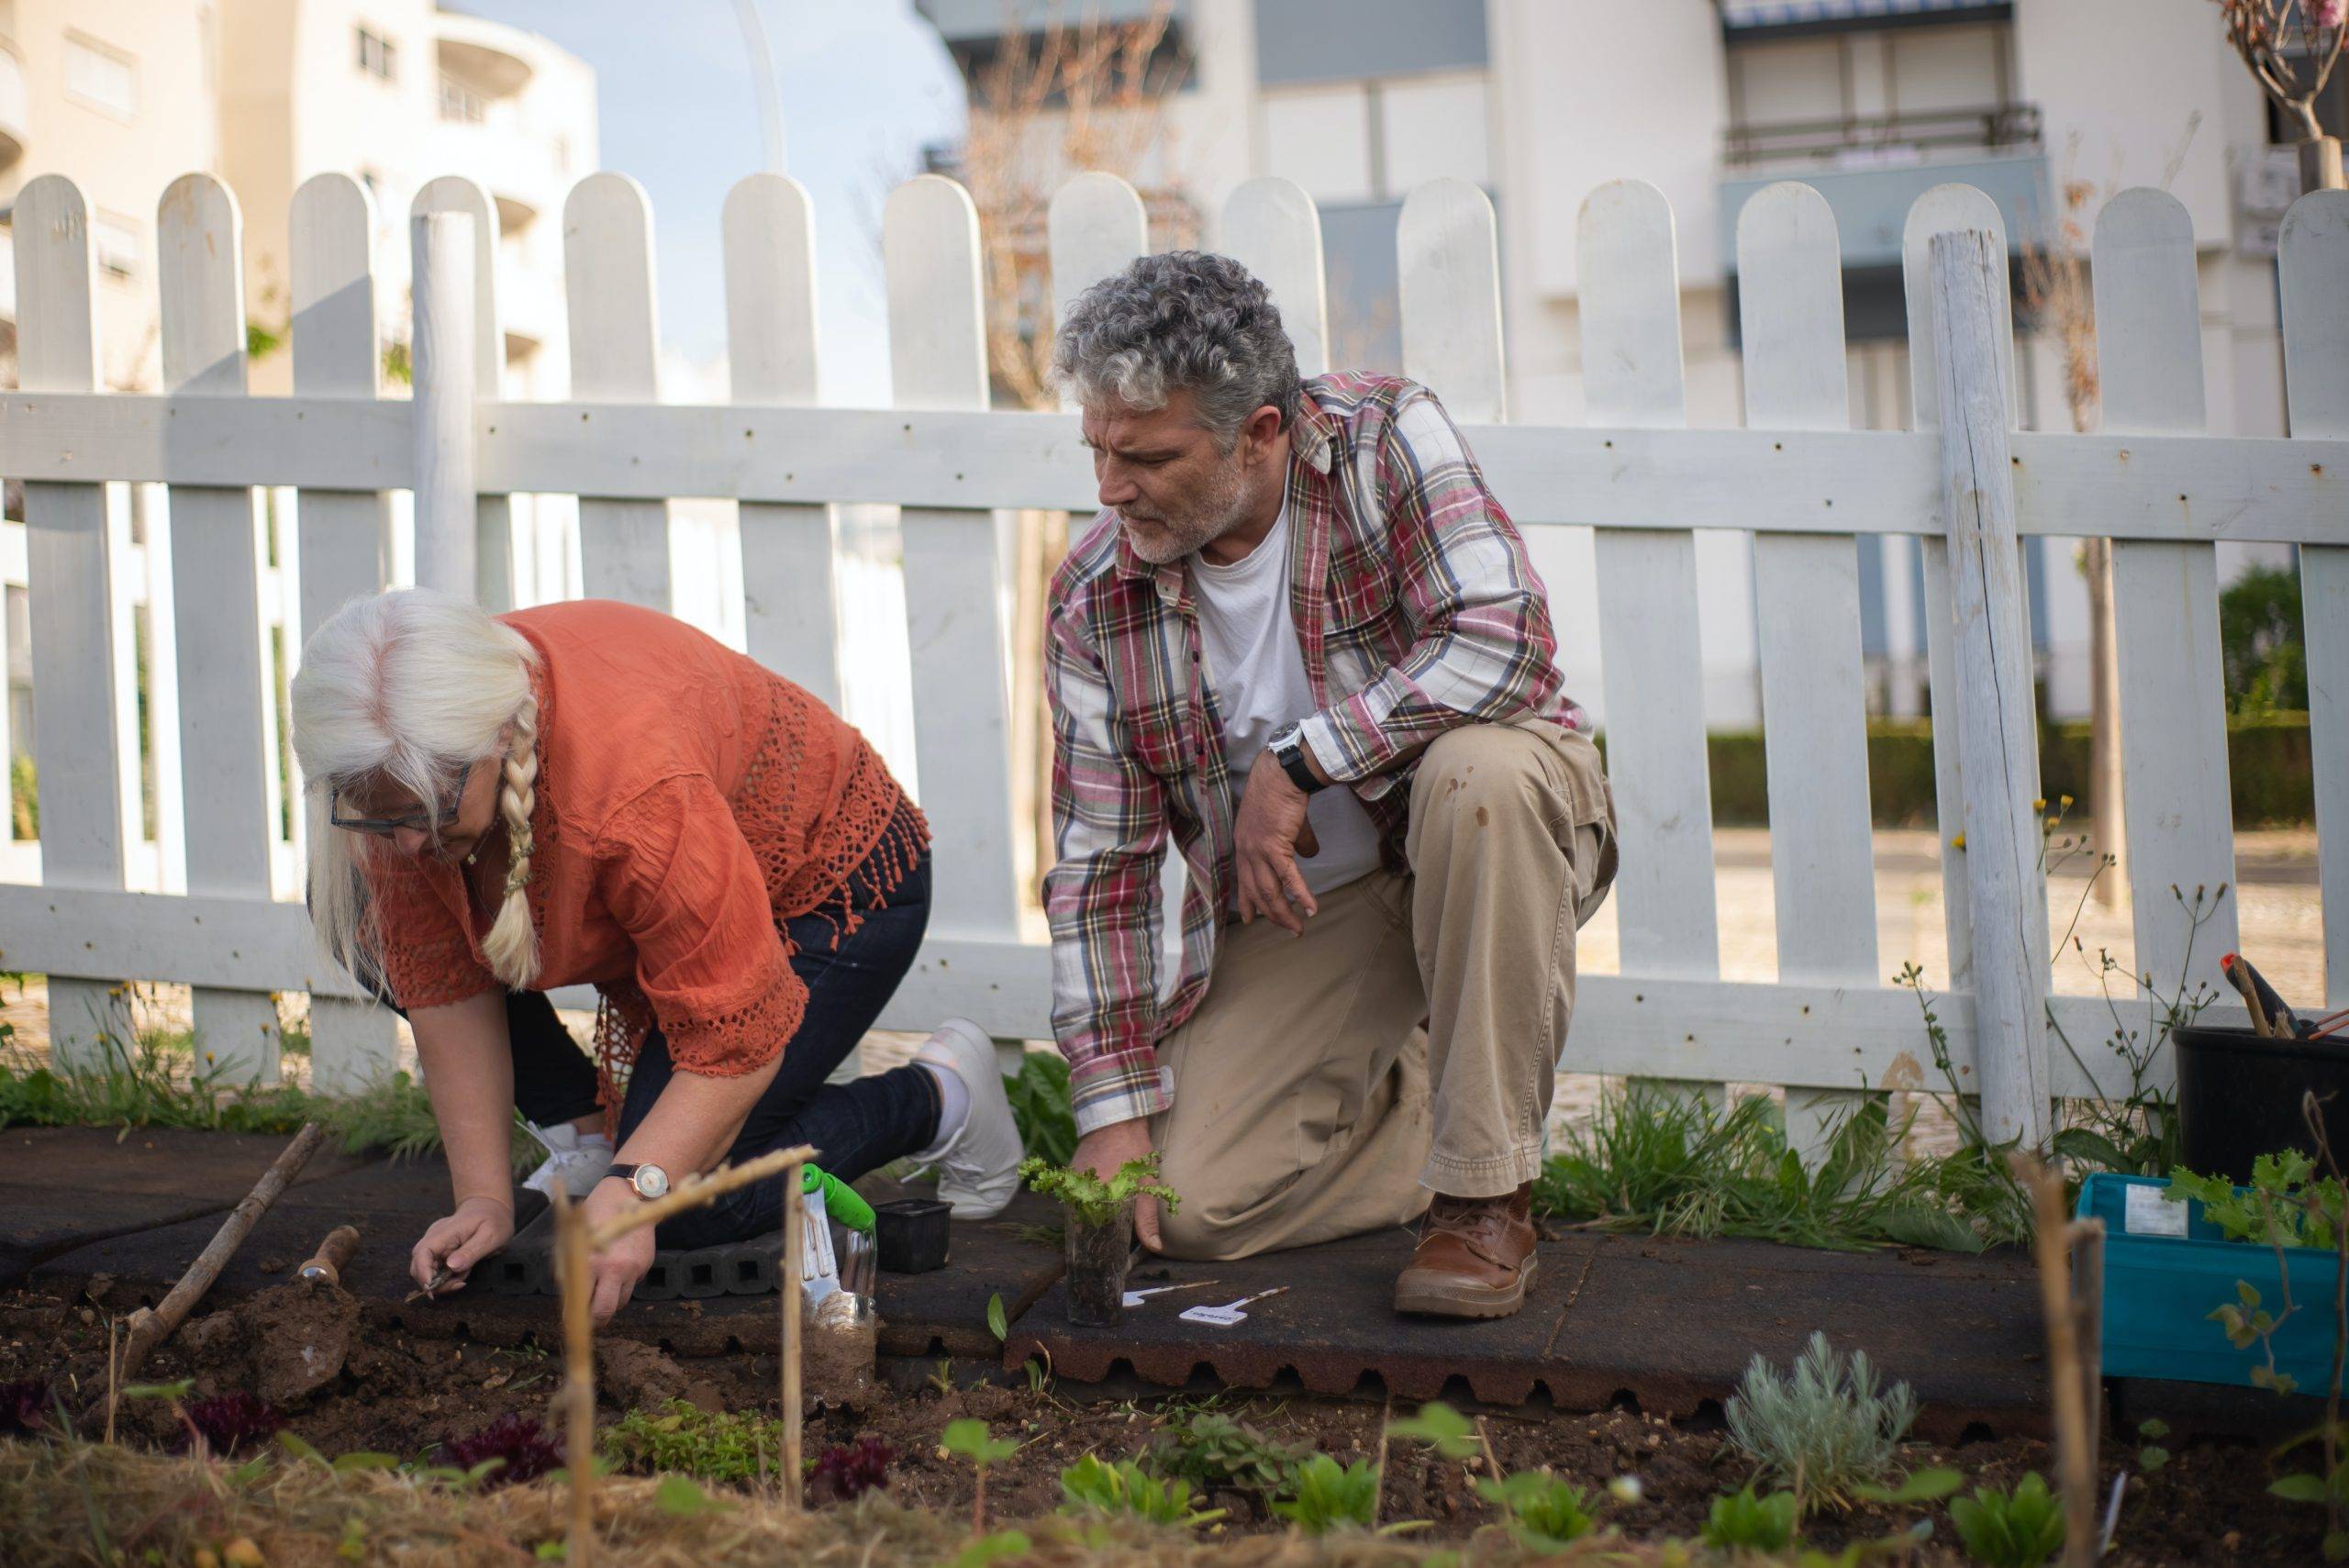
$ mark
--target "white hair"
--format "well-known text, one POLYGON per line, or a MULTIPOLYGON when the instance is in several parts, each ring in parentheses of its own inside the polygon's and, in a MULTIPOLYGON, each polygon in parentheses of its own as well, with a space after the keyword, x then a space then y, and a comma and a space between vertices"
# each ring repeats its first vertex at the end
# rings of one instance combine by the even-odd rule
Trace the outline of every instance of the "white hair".
POLYGON ((354 975, 380 974, 381 941, 364 886, 369 859, 394 851, 374 837, 335 828, 328 822, 332 795, 388 783, 428 805, 447 800, 482 760, 502 759, 498 811, 508 831, 511 864, 497 917, 482 945, 493 973, 510 989, 526 988, 539 973, 540 952, 525 895, 534 847, 530 824, 538 770, 538 707, 529 679, 540 659, 526 639, 468 601, 433 590, 409 587, 352 600, 322 624, 305 644, 290 692, 293 745, 306 782, 310 898, 314 926, 324 951, 354 975))

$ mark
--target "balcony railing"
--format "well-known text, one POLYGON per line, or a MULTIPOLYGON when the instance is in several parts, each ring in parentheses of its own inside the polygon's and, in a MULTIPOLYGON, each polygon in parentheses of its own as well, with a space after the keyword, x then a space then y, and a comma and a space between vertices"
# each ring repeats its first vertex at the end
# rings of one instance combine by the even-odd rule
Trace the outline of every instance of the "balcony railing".
POLYGON ((1948 150, 2022 150, 2041 145, 2041 112, 2034 103, 1986 107, 1733 127, 1726 134, 1724 160, 1730 169, 1745 169, 1768 164, 1807 163, 1831 168, 1855 168, 1923 161, 1931 153, 1948 150))

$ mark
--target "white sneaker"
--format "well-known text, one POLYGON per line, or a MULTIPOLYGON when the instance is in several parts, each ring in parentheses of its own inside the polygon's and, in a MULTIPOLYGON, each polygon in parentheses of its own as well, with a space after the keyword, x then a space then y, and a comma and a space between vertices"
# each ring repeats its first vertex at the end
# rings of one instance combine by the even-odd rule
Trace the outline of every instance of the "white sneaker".
POLYGON ((934 1064, 957 1075, 968 1092, 969 1106, 961 1129, 915 1157, 920 1163, 938 1167, 940 1197, 950 1202, 954 1218, 986 1219, 999 1214, 1014 1197, 1019 1184, 1017 1170, 1023 1151, 998 1068, 995 1044, 974 1022, 955 1017, 942 1023, 917 1052, 915 1062, 934 1064))
POLYGON ((599 1132, 584 1134, 569 1122, 545 1128, 525 1121, 532 1132, 549 1151, 549 1157, 521 1184, 552 1197, 554 1184, 560 1182, 572 1200, 582 1199, 602 1180, 615 1159, 615 1148, 607 1136, 599 1132))

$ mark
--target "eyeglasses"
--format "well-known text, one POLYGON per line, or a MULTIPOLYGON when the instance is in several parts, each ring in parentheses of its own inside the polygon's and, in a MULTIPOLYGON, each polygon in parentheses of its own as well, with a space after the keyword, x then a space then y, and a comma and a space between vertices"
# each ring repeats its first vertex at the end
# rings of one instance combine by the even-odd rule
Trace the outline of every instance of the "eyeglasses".
POLYGON ((462 794, 436 813, 418 812, 394 818, 345 817, 340 812, 339 789, 329 795, 329 824, 336 828, 379 837, 389 837, 400 830, 429 832, 454 825, 462 805, 462 794))

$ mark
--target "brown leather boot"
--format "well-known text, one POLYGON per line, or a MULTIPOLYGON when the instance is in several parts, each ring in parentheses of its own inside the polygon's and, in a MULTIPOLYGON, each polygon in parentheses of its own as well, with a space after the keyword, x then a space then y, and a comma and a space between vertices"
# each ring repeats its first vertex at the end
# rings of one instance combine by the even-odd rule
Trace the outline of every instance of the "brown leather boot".
POLYGON ((1437 1194, 1422 1223, 1414 1257, 1397 1280, 1394 1307, 1400 1312, 1476 1318, 1502 1318, 1518 1312, 1537 1270, 1536 1236, 1531 1218, 1531 1183, 1506 1196, 1473 1199, 1437 1194))

